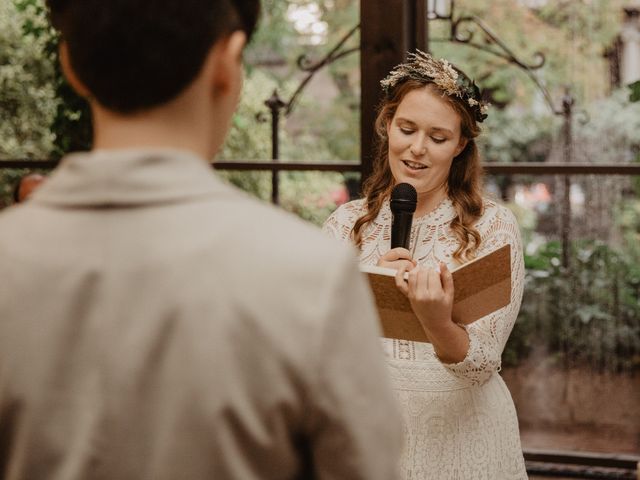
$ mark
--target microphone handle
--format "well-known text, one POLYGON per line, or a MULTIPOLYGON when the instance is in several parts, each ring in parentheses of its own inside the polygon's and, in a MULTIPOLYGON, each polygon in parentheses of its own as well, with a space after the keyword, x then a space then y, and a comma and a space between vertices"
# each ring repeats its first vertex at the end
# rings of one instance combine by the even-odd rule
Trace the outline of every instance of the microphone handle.
POLYGON ((409 250, 410 242, 410 236, 412 223, 413 213, 403 212, 399 212, 393 215, 391 233, 391 249, 401 247, 409 250))

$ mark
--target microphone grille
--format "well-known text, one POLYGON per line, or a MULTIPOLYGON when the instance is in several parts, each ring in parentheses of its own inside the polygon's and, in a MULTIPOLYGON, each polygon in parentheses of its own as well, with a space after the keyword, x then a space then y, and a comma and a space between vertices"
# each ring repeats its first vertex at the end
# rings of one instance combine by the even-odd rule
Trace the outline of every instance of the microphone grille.
POLYGON ((398 183, 393 189, 391 193, 391 207, 392 211, 399 210, 411 213, 415 211, 417 203, 417 191, 410 183, 398 183))

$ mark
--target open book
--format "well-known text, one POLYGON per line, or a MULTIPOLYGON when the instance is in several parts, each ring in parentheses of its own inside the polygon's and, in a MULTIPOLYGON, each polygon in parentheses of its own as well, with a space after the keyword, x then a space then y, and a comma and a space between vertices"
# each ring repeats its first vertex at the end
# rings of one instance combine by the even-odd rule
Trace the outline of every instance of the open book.
MULTIPOLYGON (((452 270, 454 289, 453 319, 456 323, 469 324, 509 304, 511 296, 511 248, 508 244, 452 270)), ((396 270, 382 267, 362 265, 359 269, 367 274, 375 299, 382 326, 384 337, 424 342, 429 341, 418 319, 413 312, 409 301, 395 285, 396 270)))

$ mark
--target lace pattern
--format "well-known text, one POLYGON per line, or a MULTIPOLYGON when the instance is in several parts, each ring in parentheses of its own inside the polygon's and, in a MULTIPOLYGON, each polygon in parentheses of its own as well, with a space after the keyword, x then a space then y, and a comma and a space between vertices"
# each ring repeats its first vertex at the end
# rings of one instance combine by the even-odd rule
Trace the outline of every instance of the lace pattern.
MULTIPOLYGON (((484 213, 475 225, 482 238, 478 256, 510 243, 512 250, 512 293, 509 305, 465 327, 471 343, 466 356, 459 364, 444 364, 437 358, 431 344, 390 339, 381 340, 396 393, 404 411, 405 448, 402 464, 403 477, 408 480, 427 479, 527 479, 521 451, 516 413, 510 394, 499 375, 502 351, 515 322, 520 306, 524 282, 524 262, 519 230, 513 214, 506 208, 486 198, 484 213)), ((411 233, 413 256, 421 265, 434 266, 443 261, 452 268, 458 265, 452 256, 459 244, 449 224, 456 214, 451 200, 445 199, 433 212, 414 220, 411 233)), ((374 265, 390 247, 391 212, 387 200, 376 219, 364 230, 360 259, 361 264, 374 265)), ((355 222, 366 210, 365 200, 356 200, 341 206, 326 221, 323 229, 328 235, 346 242, 351 242, 351 230, 355 222)))

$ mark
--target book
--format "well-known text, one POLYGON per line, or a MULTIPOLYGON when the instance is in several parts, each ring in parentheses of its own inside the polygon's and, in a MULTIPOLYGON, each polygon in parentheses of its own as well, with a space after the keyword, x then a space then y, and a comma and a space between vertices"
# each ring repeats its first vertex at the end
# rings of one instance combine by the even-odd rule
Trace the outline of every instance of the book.
MULTIPOLYGON (((509 304, 511 297, 511 246, 507 244, 489 253, 451 270, 454 284, 454 298, 452 318, 456 323, 469 324, 509 304)), ((367 274, 381 321, 383 337, 423 342, 429 342, 427 335, 411 307, 409 300, 395 285, 396 270, 382 267, 361 265, 360 270, 367 274)))

